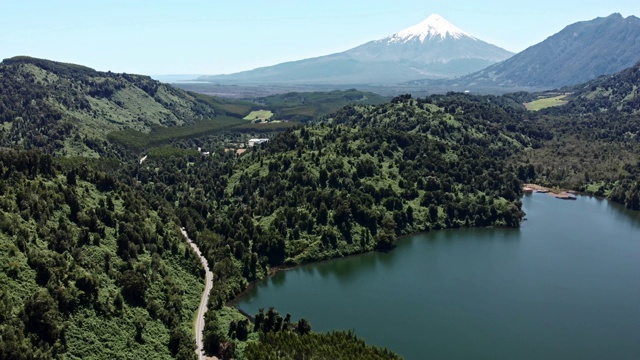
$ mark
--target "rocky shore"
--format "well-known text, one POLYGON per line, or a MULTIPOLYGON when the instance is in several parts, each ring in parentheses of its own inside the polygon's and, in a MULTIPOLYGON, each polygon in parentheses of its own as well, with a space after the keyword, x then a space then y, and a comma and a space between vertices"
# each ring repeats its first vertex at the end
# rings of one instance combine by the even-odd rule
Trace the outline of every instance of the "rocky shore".
POLYGON ((575 192, 571 191, 562 190, 549 188, 539 185, 535 184, 524 184, 522 191, 525 193, 535 193, 533 192, 541 193, 545 193, 556 198, 564 200, 576 200, 575 192))

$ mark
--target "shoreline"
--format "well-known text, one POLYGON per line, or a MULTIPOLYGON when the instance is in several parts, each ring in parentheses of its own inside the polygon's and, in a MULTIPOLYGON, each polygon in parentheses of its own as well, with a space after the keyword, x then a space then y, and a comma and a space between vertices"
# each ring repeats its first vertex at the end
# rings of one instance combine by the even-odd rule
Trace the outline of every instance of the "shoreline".
MULTIPOLYGON (((233 307, 243 315, 252 321, 254 320, 254 316, 248 313, 236 306, 239 301, 251 290, 258 286, 258 284, 271 278, 281 272, 293 270, 309 264, 318 264, 352 257, 361 256, 375 252, 386 253, 394 250, 397 242, 402 241, 408 238, 422 234, 425 234, 433 231, 454 230, 463 229, 461 228, 441 228, 425 231, 420 231, 415 233, 403 235, 396 238, 394 242, 394 248, 386 251, 374 250, 355 253, 344 256, 335 257, 314 261, 305 262, 293 265, 283 265, 270 268, 266 276, 263 278, 250 281, 246 288, 236 295, 235 295, 233 299, 226 302, 225 306, 233 307)), ((489 226, 485 227, 477 227, 478 229, 487 228, 497 228, 494 226, 489 226)), ((517 228, 503 227, 506 229, 519 229, 519 227, 517 228)), ((523 221, 527 219, 524 217, 523 221)))
POLYGON ((526 194, 527 193, 544 193, 550 196, 552 196, 558 199, 565 200, 576 200, 577 191, 568 190, 561 190, 563 189, 545 187, 537 184, 529 183, 523 185, 522 192, 526 194))
MULTIPOLYGON (((236 295, 233 299, 226 302, 225 306, 233 307, 246 317, 252 321, 254 320, 254 316, 245 312, 236 306, 237 304, 249 291, 254 289, 258 284, 271 278, 279 272, 293 270, 309 264, 320 264, 326 262, 358 256, 360 256, 374 252, 381 252, 378 250, 370 250, 351 254, 344 256, 335 257, 314 261, 305 262, 293 265, 283 265, 270 268, 264 278, 254 280, 249 282, 246 288, 236 295)), ((521 196, 533 193, 543 193, 556 198, 564 200, 576 200, 578 192, 571 190, 565 190, 545 187, 537 184, 529 183, 523 184, 521 196)), ((394 242, 394 249, 397 242, 407 238, 421 234, 428 233, 432 231, 453 230, 457 228, 441 228, 422 231, 410 234, 402 235, 396 238, 394 242)), ((526 217, 523 217, 522 221, 527 221, 526 217)), ((487 228, 491 228, 494 226, 488 226, 487 228)), ((393 248, 387 251, 393 251, 393 248)))
MULTIPOLYGON (((243 297, 249 291, 255 288, 258 284, 271 278, 280 272, 292 270, 296 269, 309 264, 320 264, 322 263, 340 259, 345 259, 350 257, 359 256, 370 253, 378 250, 370 250, 372 251, 367 251, 355 253, 344 256, 335 257, 314 261, 305 262, 293 265, 286 265, 276 266, 269 269, 265 277, 263 278, 250 281, 246 288, 236 295, 235 295, 233 299, 226 302, 225 305, 228 306, 233 307, 246 317, 253 321, 254 316, 245 312, 237 307, 236 306, 242 296, 243 297)), ((405 237, 412 236, 410 235, 404 235, 395 239, 397 241, 405 237)))

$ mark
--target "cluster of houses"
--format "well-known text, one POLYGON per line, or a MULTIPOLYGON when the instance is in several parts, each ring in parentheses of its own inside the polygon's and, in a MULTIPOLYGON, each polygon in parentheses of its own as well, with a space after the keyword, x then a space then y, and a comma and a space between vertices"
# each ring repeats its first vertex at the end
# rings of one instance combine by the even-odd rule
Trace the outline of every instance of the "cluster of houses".
POLYGON ((247 144, 248 144, 249 147, 252 147, 256 145, 262 144, 268 141, 270 139, 262 138, 255 138, 253 139, 249 139, 247 144))
POLYGON ((199 153, 203 156, 209 156, 210 154, 210 152, 206 151, 202 151, 202 149, 203 148, 199 147, 197 148, 199 153))
MULTIPOLYGON (((241 155, 243 153, 247 150, 244 143, 233 143, 228 145, 228 148, 225 148, 225 151, 235 151, 237 155, 241 155)), ((255 138, 247 140, 246 147, 251 147, 265 143, 270 140, 266 138, 255 138)), ((202 156, 209 156, 211 152, 203 151, 201 147, 197 147, 198 151, 202 156)))
MULTIPOLYGON (((234 144, 230 144, 229 148, 225 148, 225 151, 235 151, 236 155, 240 155, 247 151, 244 143, 236 143, 234 144)), ((251 147, 265 143, 270 140, 266 138, 254 138, 247 141, 246 147, 251 147)), ((209 151, 205 151, 200 147, 196 148, 202 156, 210 156, 211 153, 209 151)), ((144 161, 148 159, 148 155, 146 155, 139 159, 139 164, 142 165, 144 161)))

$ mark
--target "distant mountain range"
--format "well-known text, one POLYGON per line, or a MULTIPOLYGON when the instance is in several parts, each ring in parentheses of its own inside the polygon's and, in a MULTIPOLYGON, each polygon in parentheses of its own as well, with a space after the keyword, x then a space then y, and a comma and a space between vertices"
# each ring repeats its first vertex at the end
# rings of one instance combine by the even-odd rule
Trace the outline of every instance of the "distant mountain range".
POLYGON ((439 15, 432 15, 420 23, 385 38, 369 42, 349 50, 325 56, 284 63, 228 75, 201 76, 197 79, 222 83, 251 84, 333 84, 337 85, 354 84, 395 84, 419 78, 441 78, 459 76, 471 73, 513 56, 511 52, 473 37, 450 23, 439 15))
POLYGON ((492 87, 509 88, 526 88, 549 89, 573 85, 585 82, 602 75, 614 73, 631 66, 640 60, 640 19, 634 16, 625 18, 617 13, 610 16, 571 24, 558 33, 502 62, 497 63, 475 73, 452 80, 438 81, 427 79, 409 82, 410 85, 419 85, 440 86, 452 89, 457 88, 461 90, 492 87))
POLYGON ((165 83, 172 83, 189 82, 194 79, 203 75, 201 74, 162 74, 160 75, 148 75, 153 79, 165 83))

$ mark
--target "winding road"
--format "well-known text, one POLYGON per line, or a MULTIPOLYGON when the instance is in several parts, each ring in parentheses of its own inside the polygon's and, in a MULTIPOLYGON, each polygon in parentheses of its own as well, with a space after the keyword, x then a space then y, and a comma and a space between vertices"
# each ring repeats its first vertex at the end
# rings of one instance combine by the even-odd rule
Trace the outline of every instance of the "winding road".
POLYGON ((195 323, 195 333, 197 348, 198 360, 204 360, 205 358, 203 347, 203 331, 205 323, 205 314, 207 310, 207 305, 209 297, 209 294, 213 286, 213 275, 208 266, 208 262, 202 254, 197 246, 189 237, 184 227, 181 230, 182 234, 198 256, 206 272, 205 279, 205 288, 202 295, 195 323))

